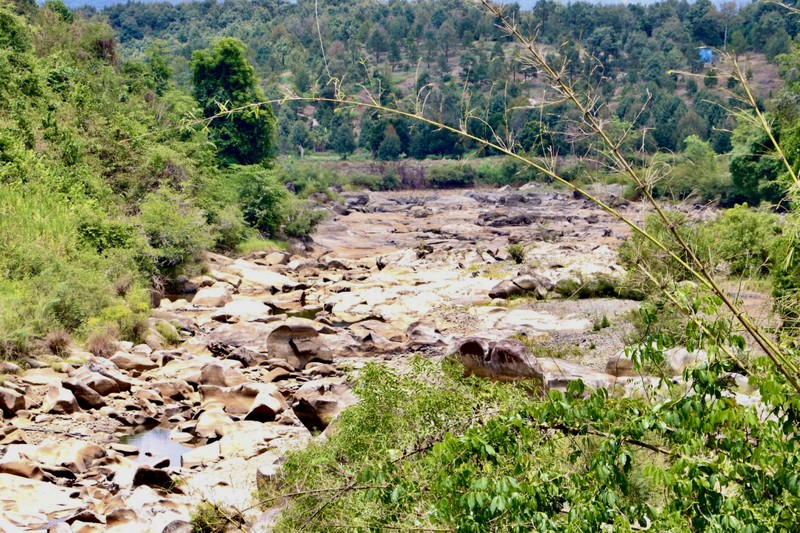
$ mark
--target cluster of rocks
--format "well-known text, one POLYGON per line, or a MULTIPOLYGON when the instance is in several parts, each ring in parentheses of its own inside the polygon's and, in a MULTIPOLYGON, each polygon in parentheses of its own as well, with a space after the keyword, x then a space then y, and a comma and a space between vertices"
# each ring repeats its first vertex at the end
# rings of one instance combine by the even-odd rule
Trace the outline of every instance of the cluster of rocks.
MULTIPOLYGON (((166 294, 154 293, 151 326, 181 341, 171 347, 167 338, 151 333, 144 344, 121 343, 108 358, 73 350, 66 360, 23 370, 13 365, 0 368, 7 377, 0 380, 0 530, 47 529, 54 531, 185 531, 191 510, 204 499, 251 510, 256 480, 273 478, 286 451, 304 446, 316 431, 325 433, 340 412, 355 401, 349 379, 369 359, 401 366, 408 354, 444 355, 448 345, 470 372, 495 379, 538 379, 547 387, 563 387, 578 376, 592 387, 628 379, 623 358, 605 372, 567 361, 535 357, 512 336, 584 335, 593 325, 586 315, 532 307, 501 305, 501 300, 517 295, 550 298, 556 281, 586 274, 618 274, 613 246, 620 231, 583 201, 529 188, 523 190, 345 194, 312 242, 286 252, 257 253, 244 260, 208 254, 208 272, 199 278, 177 280, 166 294), (121 436, 157 426, 172 444, 184 447, 176 460, 120 443, 121 436), (514 225, 490 213, 534 209, 531 220, 547 222, 567 242, 551 243, 529 235, 531 227, 514 225), (518 241, 531 247, 527 257, 538 268, 517 270, 505 248, 518 241), (560 201, 570 205, 568 218, 560 201)), ((250 511, 254 523, 259 523, 258 511, 250 511)))

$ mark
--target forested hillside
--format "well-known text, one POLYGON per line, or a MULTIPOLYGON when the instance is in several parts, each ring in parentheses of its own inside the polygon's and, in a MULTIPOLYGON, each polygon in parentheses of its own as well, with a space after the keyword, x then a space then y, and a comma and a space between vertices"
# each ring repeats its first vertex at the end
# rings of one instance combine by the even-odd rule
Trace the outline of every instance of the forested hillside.
MULTIPOLYGON (((321 1, 316 16, 314 1, 289 2, 272 0, 158 4, 129 3, 106 8, 102 13, 119 33, 124 55, 136 57, 155 46, 168 55, 179 82, 188 83, 188 65, 192 52, 223 36, 234 36, 247 44, 249 57, 264 81, 268 96, 279 98, 284 89, 303 94, 327 94, 329 77, 340 78, 349 92, 362 86, 381 92, 383 100, 424 100, 427 114, 453 125, 470 113, 469 129, 483 136, 491 130, 524 149, 582 156, 591 155, 590 142, 581 135, 578 117, 562 103, 541 106, 550 100, 547 85, 538 80, 536 69, 519 62, 520 48, 474 3, 452 0, 371 2, 321 1)), ((734 53, 751 73, 754 85, 762 98, 778 87, 774 62, 777 55, 787 52, 790 40, 800 27, 776 5, 760 2, 738 9, 731 3, 718 8, 708 0, 693 3, 669 1, 646 6, 634 4, 609 6, 541 1, 528 11, 512 5, 509 13, 524 35, 538 32, 538 41, 550 49, 553 61, 567 61, 567 76, 599 88, 610 103, 605 114, 623 130, 631 125, 648 133, 631 144, 647 150, 681 150, 688 135, 696 135, 720 154, 730 151, 733 124, 724 109, 735 85, 724 65, 701 63, 697 47, 713 47, 734 53)), ((401 154, 421 158, 431 155, 456 156, 475 147, 421 125, 393 119, 390 125, 369 116, 355 124, 360 143, 376 157, 393 158, 401 154), (379 153, 382 140, 397 133, 400 148, 379 153)), ((280 106, 279 113, 281 151, 333 149, 341 129, 352 129, 351 118, 298 104, 280 106)))

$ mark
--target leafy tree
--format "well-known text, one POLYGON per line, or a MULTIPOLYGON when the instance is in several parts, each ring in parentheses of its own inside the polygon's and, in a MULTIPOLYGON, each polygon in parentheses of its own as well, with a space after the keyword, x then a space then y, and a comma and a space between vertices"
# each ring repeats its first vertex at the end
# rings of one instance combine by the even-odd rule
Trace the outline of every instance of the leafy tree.
POLYGON ((289 140, 290 143, 293 148, 301 147, 304 149, 311 146, 311 138, 309 130, 305 122, 298 120, 293 122, 290 129, 289 140))
POLYGON ((389 43, 386 31, 383 27, 377 26, 370 32, 369 37, 366 43, 368 49, 374 54, 376 63, 380 63, 381 54, 389 50, 389 43))
POLYGON ((339 126, 333 134, 332 145, 336 153, 340 155, 342 159, 346 159, 348 155, 354 152, 357 146, 355 140, 355 136, 351 122, 348 118, 347 120, 343 120, 339 126))
POLYGON ((740 55, 746 52, 749 46, 747 41, 744 35, 741 30, 735 30, 731 35, 730 40, 729 47, 734 53, 736 59, 738 59, 740 55))
POLYGON ((780 160, 774 157, 769 140, 764 132, 755 128, 751 124, 743 123, 738 126, 734 132, 733 141, 734 146, 729 166, 734 188, 735 201, 758 205, 763 201, 777 203, 783 196, 781 187, 777 181, 782 171, 782 164, 780 160))
POLYGON ((289 193, 276 177, 267 171, 253 167, 231 166, 230 171, 231 180, 239 190, 239 200, 244 219, 248 224, 267 236, 272 237, 278 234, 285 220, 284 206, 289 200, 289 193))
POLYGON ((311 85, 311 80, 309 72, 305 65, 302 65, 295 68, 293 81, 295 90, 299 93, 302 94, 306 92, 310 89, 311 85))
POLYGON ((385 160, 397 160, 402 152, 402 142, 396 131, 395 127, 390 124, 386 126, 386 128, 378 149, 378 158, 385 160))
POLYGON ((191 202, 184 197, 166 190, 162 190, 147 195, 140 207, 140 220, 150 245, 155 251, 156 266, 169 271, 177 271, 181 267, 197 261, 202 252, 211 247, 212 241, 206 222, 205 213, 193 206, 191 202))
POLYGON ((194 95, 203 109, 206 118, 216 117, 210 123, 212 138, 217 147, 220 160, 223 164, 250 164, 259 163, 272 156, 274 151, 275 119, 269 104, 231 112, 217 117, 223 109, 228 111, 264 101, 263 95, 258 88, 254 70, 245 57, 247 47, 240 41, 233 38, 222 38, 210 48, 193 52, 192 60, 194 95))
POLYGON ((533 155, 542 156, 546 154, 553 145, 553 140, 545 124, 541 122, 533 120, 526 123, 517 137, 517 141, 524 151, 532 153, 533 155))
POLYGON ((162 95, 169 88, 171 79, 173 75, 173 71, 168 62, 168 58, 165 49, 166 42, 159 41, 152 44, 146 51, 146 61, 149 66, 155 87, 156 95, 162 95))

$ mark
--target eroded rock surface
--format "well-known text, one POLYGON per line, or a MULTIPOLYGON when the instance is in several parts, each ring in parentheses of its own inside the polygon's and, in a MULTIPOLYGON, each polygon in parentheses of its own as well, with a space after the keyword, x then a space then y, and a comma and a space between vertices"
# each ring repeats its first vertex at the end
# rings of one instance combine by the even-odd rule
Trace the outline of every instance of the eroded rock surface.
MULTIPOLYGON (((179 281, 176 288, 193 294, 174 301, 160 297, 151 321, 181 336, 181 344, 168 349, 165 339, 150 336, 146 345, 123 343, 109 359, 75 351, 68 359, 21 371, 10 369, 0 388, 0 531, 57 524, 55 531, 183 531, 193 509, 203 499, 250 510, 256 482, 274 477, 283 455, 306 444, 314 431, 325 430, 355 400, 349 380, 369 360, 402 367, 413 353, 442 358, 451 345, 469 373, 504 381, 532 378, 547 387, 561 388, 578 377, 591 387, 609 386, 617 378, 602 371, 607 359, 622 348, 617 335, 606 335, 590 361, 536 358, 518 338, 585 346, 598 311, 616 318, 636 304, 616 301, 574 302, 559 299, 551 292, 556 281, 594 274, 621 275, 614 250, 626 229, 582 200, 535 186, 515 190, 454 191, 347 194, 310 243, 293 245, 293 252, 258 253, 238 260, 208 253, 208 275, 179 281), (164 439, 154 449, 119 443, 120 432, 139 433, 154 427, 164 439), (526 246, 529 269, 512 263, 507 248, 513 242, 526 246)), ((672 359, 675 374, 698 359, 678 353, 672 359)))

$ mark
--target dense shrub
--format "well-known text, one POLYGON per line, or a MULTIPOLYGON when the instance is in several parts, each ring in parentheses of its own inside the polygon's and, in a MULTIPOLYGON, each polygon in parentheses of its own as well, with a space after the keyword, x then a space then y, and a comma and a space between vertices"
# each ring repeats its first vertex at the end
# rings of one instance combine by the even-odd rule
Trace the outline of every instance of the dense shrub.
POLYGON ((504 158, 501 163, 485 163, 479 166, 476 172, 478 181, 489 184, 502 186, 507 185, 517 185, 532 182, 550 182, 551 180, 547 175, 532 167, 524 164, 515 159, 509 158, 504 158))
POLYGON ((167 190, 160 190, 148 195, 141 204, 139 220, 150 245, 154 250, 156 263, 159 269, 172 273, 176 273, 196 266, 201 262, 203 251, 209 249, 213 243, 211 229, 206 223, 205 213, 192 205, 191 201, 184 196, 167 190))
MULTIPOLYGON (((692 275, 683 264, 695 268, 695 264, 660 217, 655 213, 645 216, 644 229, 649 235, 666 245, 667 249, 677 256, 680 261, 639 233, 633 233, 631 237, 620 246, 619 253, 621 262, 637 285, 653 287, 647 276, 640 272, 639 266, 643 267, 659 281, 680 281, 692 279, 692 275)), ((680 211, 666 211, 665 213, 670 223, 699 260, 713 269, 711 258, 712 246, 708 240, 709 234, 704 232, 702 224, 691 220, 680 211)))
POLYGON ((282 232, 288 237, 303 238, 308 236, 316 229, 317 225, 325 219, 326 212, 315 207, 312 203, 306 201, 297 200, 287 203, 283 208, 285 220, 285 225, 282 232))
POLYGON ((474 168, 466 164, 454 164, 438 165, 430 168, 427 172, 426 178, 428 183, 431 187, 441 189, 470 187, 474 185, 477 176, 474 168))
POLYGON ((715 258, 725 262, 729 265, 730 274, 736 276, 766 275, 772 268, 776 242, 780 232, 777 216, 771 213, 754 211, 745 204, 722 212, 705 230, 708 234, 708 241, 711 245, 715 258))
POLYGON ((269 172, 257 167, 234 167, 234 182, 239 186, 239 200, 245 221, 265 235, 270 236, 276 235, 279 231, 283 222, 282 206, 288 200, 289 194, 282 184, 269 172))
POLYGON ((636 300, 640 300, 644 299, 645 295, 640 289, 632 285, 628 279, 620 277, 614 277, 606 275, 597 275, 592 277, 583 279, 565 279, 558 282, 555 287, 555 292, 566 298, 575 298, 579 299, 592 298, 612 298, 636 300))
POLYGON ((657 197, 665 197, 683 200, 690 199, 700 202, 708 202, 717 201, 724 205, 728 205, 732 198, 732 184, 730 176, 718 163, 716 159, 716 154, 708 142, 693 135, 686 138, 684 142, 686 148, 680 153, 675 155, 667 154, 658 154, 654 159, 652 165, 661 173, 661 177, 653 186, 653 194, 657 197))

